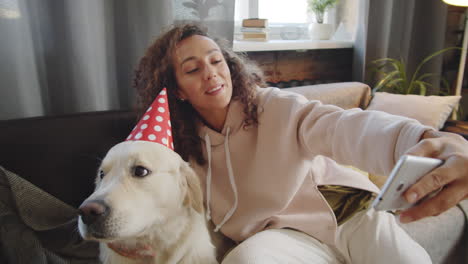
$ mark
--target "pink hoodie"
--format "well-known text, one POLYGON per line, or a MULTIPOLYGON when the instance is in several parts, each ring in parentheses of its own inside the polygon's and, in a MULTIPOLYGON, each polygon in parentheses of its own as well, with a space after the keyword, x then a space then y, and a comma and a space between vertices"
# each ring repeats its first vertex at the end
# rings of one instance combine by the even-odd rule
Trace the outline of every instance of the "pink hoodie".
POLYGON ((272 88, 258 88, 259 105, 258 126, 251 126, 246 129, 242 128, 244 118, 243 107, 238 101, 231 101, 223 130, 219 133, 199 123, 199 136, 204 140, 204 156, 208 161, 204 167, 191 162, 200 177, 206 194, 207 214, 222 233, 235 241, 240 242, 264 229, 288 227, 302 231, 328 244, 334 244, 337 224, 333 211, 317 188, 321 185, 334 185, 347 186, 377 192, 378 188, 363 175, 353 170, 339 165, 334 160, 343 165, 352 165, 369 172, 381 175, 388 175, 396 161, 410 147, 416 144, 424 131, 430 129, 413 120, 375 111, 363 111, 359 109, 344 110, 333 105, 323 105, 318 101, 310 101, 301 95, 272 88))

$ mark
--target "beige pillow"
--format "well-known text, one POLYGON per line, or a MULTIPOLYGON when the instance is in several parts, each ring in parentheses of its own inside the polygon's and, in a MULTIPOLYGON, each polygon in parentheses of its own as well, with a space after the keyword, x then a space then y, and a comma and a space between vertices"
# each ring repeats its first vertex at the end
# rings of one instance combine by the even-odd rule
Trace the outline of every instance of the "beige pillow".
POLYGON ((413 118, 419 121, 423 124, 437 129, 441 129, 454 108, 458 103, 461 97, 462 96, 428 96, 412 95, 394 94, 382 92, 376 92, 367 109, 368 110, 377 110, 386 112, 392 114, 413 118))

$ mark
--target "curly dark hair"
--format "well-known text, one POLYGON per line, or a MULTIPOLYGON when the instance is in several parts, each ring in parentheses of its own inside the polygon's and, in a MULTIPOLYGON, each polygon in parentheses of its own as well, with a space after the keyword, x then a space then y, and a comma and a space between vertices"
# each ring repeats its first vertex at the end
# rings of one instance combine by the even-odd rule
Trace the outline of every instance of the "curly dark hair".
MULTIPOLYGON (((172 26, 163 33, 150 45, 145 54, 141 59, 135 72, 135 76, 133 85, 137 92, 137 114, 140 118, 161 90, 166 87, 167 91, 173 132, 175 151, 187 162, 192 156, 198 164, 206 163, 202 153, 201 139, 197 133, 196 124, 201 118, 195 109, 187 101, 183 102, 177 99, 178 86, 173 65, 173 56, 177 43, 191 36, 198 35, 209 37, 206 28, 197 24, 182 24, 172 26)), ((222 40, 211 38, 218 44, 230 70, 233 89, 232 100, 239 100, 244 106, 244 113, 246 117, 244 121, 244 129, 251 125, 258 126, 256 97, 255 86, 264 86, 263 74, 255 64, 247 59, 244 55, 239 55, 230 50, 222 40)))

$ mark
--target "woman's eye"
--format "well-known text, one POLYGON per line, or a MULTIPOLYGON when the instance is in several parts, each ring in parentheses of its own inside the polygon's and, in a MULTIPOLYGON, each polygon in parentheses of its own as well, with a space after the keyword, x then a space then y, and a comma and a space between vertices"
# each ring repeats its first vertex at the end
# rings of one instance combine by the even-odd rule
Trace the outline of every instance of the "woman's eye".
POLYGON ((99 178, 102 179, 105 175, 105 174, 103 170, 100 170, 98 174, 99 174, 99 178))
POLYGON ((196 72, 198 69, 199 68, 195 68, 193 69, 185 72, 188 74, 196 72))
POLYGON ((217 64, 223 61, 221 60, 215 60, 211 63, 216 64, 217 64))
POLYGON ((137 177, 143 177, 147 176, 150 172, 149 170, 142 166, 135 166, 134 168, 133 175, 137 177))

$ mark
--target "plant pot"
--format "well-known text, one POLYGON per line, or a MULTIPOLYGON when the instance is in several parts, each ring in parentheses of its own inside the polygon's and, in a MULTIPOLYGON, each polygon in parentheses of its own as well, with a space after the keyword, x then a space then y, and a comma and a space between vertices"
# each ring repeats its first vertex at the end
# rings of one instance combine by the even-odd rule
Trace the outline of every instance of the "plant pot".
POLYGON ((310 24, 309 25, 309 34, 311 39, 316 40, 326 40, 330 39, 333 33, 333 25, 331 24, 316 23, 312 23, 310 24))

